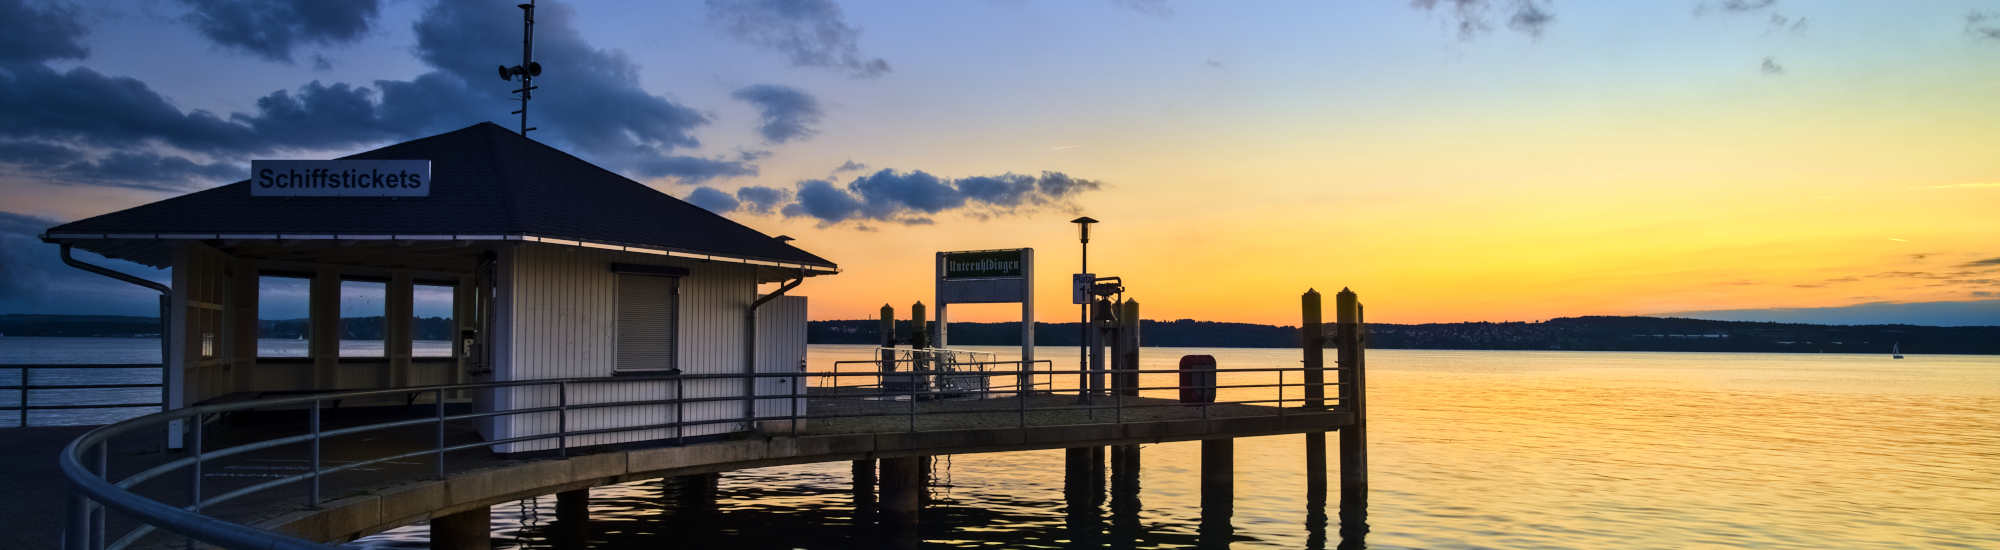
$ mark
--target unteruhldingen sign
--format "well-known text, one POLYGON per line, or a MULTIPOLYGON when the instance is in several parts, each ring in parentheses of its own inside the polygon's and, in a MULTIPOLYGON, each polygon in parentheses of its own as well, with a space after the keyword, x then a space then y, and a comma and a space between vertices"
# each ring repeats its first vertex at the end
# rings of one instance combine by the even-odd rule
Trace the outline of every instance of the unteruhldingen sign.
POLYGON ((427 197, 430 191, 431 173, 429 160, 253 160, 250 181, 251 195, 262 197, 427 197))

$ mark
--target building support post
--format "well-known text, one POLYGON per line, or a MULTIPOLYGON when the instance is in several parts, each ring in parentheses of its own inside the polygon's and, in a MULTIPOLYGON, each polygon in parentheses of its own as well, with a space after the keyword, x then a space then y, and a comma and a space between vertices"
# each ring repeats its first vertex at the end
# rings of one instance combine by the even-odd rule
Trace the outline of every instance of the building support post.
POLYGON ((325 391, 338 388, 339 369, 339 348, 342 331, 339 306, 341 290, 340 272, 330 268, 322 268, 316 271, 309 284, 308 305, 309 320, 308 327, 309 334, 308 338, 309 354, 313 363, 314 389, 325 391))
POLYGON ((588 539, 589 525, 589 514, 588 509, 590 497, 588 488, 557 492, 557 520, 555 526, 557 530, 556 544, 557 548, 572 549, 584 548, 588 539))
POLYGON ((1352 423, 1340 429, 1341 529, 1343 541, 1357 542, 1368 529, 1365 520, 1368 492, 1366 433, 1365 351, 1366 335, 1361 305, 1356 294, 1344 288, 1336 297, 1337 336, 1339 340, 1340 407, 1354 416, 1352 423))
POLYGON ((918 457, 880 458, 880 504, 881 516, 884 526, 894 529, 914 528, 918 524, 920 507, 919 495, 923 490, 919 476, 920 466, 918 457))
POLYGON ((1233 512, 1233 438, 1201 440, 1200 488, 1201 504, 1201 520, 1199 530, 1199 537, 1202 547, 1212 547, 1221 542, 1224 546, 1233 534, 1231 519, 1233 512))
POLYGON ((490 507, 480 507, 431 519, 431 547, 435 550, 490 550, 492 546, 490 531, 490 507))
POLYGON ((389 363, 387 387, 404 387, 413 386, 411 367, 413 351, 414 283, 411 275, 406 272, 398 271, 392 273, 385 290, 384 324, 385 350, 389 363))

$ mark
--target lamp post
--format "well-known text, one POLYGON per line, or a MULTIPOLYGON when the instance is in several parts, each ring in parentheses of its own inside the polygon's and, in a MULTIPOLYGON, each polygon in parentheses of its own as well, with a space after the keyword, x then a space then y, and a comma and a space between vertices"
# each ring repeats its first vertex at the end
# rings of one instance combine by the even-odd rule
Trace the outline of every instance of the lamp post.
MULTIPOLYGON (((1084 303, 1080 304, 1079 384, 1079 400, 1087 399, 1089 389, 1088 359, 1090 342, 1089 295, 1087 287, 1085 291, 1084 303)), ((1088 274, 1088 247, 1090 227, 1099 221, 1085 216, 1070 221, 1077 224, 1082 251, 1080 273, 1088 274)))

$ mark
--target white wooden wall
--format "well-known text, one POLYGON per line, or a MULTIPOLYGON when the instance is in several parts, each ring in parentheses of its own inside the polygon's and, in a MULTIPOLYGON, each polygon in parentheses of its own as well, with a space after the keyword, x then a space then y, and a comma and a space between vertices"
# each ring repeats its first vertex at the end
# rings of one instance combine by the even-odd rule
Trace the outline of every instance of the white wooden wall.
MULTIPOLYGON (((678 365, 685 374, 739 373, 743 367, 745 313, 756 292, 755 274, 750 266, 676 260, 643 255, 525 243, 502 251, 499 265, 498 335, 493 381, 611 377, 615 361, 615 302, 617 278, 609 266, 614 262, 679 266, 690 271, 680 282, 680 306, 677 344, 678 365)), ((629 379, 571 386, 566 393, 571 404, 674 398, 677 382, 671 379, 629 379)), ((672 422, 677 414, 673 405, 598 408, 571 412, 566 420, 571 431, 672 422)), ((687 428, 683 434, 667 429, 572 437, 568 444, 577 446, 724 433, 744 429, 741 423, 730 422, 687 428)), ((489 424, 484 434, 491 440, 556 431, 555 413, 503 417, 489 424)), ((553 386, 495 391, 489 400, 493 406, 510 410, 557 404, 557 388, 553 386)), ((732 400, 686 405, 682 411, 690 421, 742 418, 742 402, 732 400)), ((737 397, 743 394, 741 380, 685 381, 688 397, 737 397)), ((552 440, 497 446, 500 453, 553 449, 557 442, 552 440)))
MULTIPOLYGON (((799 375, 785 378, 758 378, 757 395, 796 395, 805 393, 804 366, 807 348, 807 298, 802 296, 782 296, 766 303, 757 310, 756 369, 757 373, 795 373, 799 375)), ((757 417, 802 416, 806 415, 805 398, 788 399, 780 398, 761 398, 757 400, 756 413, 757 417)), ((766 422, 767 427, 782 430, 789 429, 789 425, 778 422, 766 422)))

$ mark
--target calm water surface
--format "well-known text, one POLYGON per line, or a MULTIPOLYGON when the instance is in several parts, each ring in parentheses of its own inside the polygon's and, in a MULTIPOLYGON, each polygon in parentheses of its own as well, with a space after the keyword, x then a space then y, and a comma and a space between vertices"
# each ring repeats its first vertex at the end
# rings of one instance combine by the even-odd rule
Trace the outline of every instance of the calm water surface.
MULTIPOLYGON (((2000 548, 2000 358, 1911 356, 1898 362, 1885 356, 1554 352, 1467 352, 1376 350, 1370 352, 1371 501, 1365 545, 1375 548, 1667 548, 1717 546, 1773 548, 2000 548)), ((1145 445, 1136 515, 1113 514, 1108 500, 1071 511, 1064 497, 1061 450, 939 457, 922 535, 925 548, 1185 547, 1199 541, 1198 443, 1145 445)), ((594 540, 599 548, 873 548, 885 544, 856 520, 847 462, 740 471, 723 475, 718 512, 696 516, 668 507, 657 480, 593 489, 594 540)), ((1338 524, 1315 528, 1305 503, 1302 435, 1243 439, 1237 445, 1233 548, 1306 548, 1318 531, 1339 545, 1338 524)), ((547 547, 543 527, 555 517, 553 496, 526 507, 516 503, 494 506, 496 546, 547 547)), ((1147 348, 1145 368, 1168 368, 1186 353, 1211 353, 1226 367, 1297 365, 1299 351, 1147 348)), ((424 548, 428 529, 418 524, 362 540, 374 548, 424 548)), ((811 368, 826 371, 834 360, 867 357, 866 347, 813 346, 811 368)), ((1038 353, 1069 369, 1075 351, 1043 347, 1038 353)), ((11 339, 0 339, 0 363, 20 356, 11 339)))

